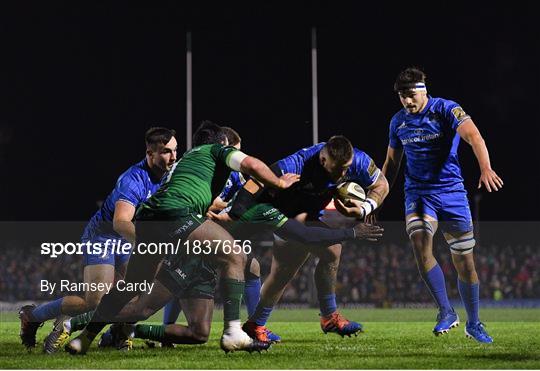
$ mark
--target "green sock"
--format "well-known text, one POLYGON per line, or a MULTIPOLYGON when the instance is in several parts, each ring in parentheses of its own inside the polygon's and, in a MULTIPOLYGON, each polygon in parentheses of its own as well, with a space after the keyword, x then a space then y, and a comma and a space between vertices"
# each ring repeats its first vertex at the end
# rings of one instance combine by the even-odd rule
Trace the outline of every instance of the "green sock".
POLYGON ((245 287, 245 282, 232 279, 223 279, 223 301, 224 321, 226 322, 236 320, 240 320, 240 310, 241 302, 243 294, 245 287))
POLYGON ((134 338, 147 339, 161 342, 164 340, 165 334, 165 329, 166 325, 150 325, 140 324, 135 326, 134 338))
POLYGON ((90 311, 76 316, 70 319, 70 326, 71 324, 70 332, 73 333, 77 331, 79 331, 85 328, 86 326, 90 321, 94 313, 94 311, 90 311))

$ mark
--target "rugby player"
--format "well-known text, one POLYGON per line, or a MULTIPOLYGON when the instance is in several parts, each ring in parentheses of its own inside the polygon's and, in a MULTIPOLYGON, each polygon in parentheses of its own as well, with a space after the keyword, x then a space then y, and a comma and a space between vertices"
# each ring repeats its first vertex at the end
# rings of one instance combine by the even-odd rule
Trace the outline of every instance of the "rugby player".
POLYGON ((442 335, 459 324, 459 318, 449 302, 446 290, 444 275, 432 253, 433 237, 439 224, 450 249, 453 263, 458 273, 458 289, 468 317, 464 334, 482 343, 490 343, 494 340, 488 334, 479 318, 479 282, 474 262, 473 251, 475 244, 472 219, 458 159, 458 147, 461 137, 471 146, 481 171, 478 188, 485 186, 488 192, 497 191, 503 186, 503 181, 491 168, 489 154, 484 140, 471 118, 457 102, 427 95, 426 74, 417 68, 408 68, 399 73, 394 86, 403 107, 390 121, 389 142, 386 159, 382 170, 392 185, 397 177, 404 152, 406 156, 405 175, 405 211, 406 229, 411 242, 419 270, 438 307, 437 322, 433 330, 435 335, 442 335))
MULTIPOLYGON (((137 207, 159 189, 163 175, 172 167, 176 159, 177 142, 174 136, 176 131, 161 127, 152 127, 145 133, 146 155, 144 159, 132 166, 119 177, 114 189, 105 200, 103 204, 90 220, 85 229, 82 236, 82 242, 98 243, 105 244, 106 240, 133 244, 135 240, 135 227, 132 221, 137 207)), ((36 331, 46 320, 59 318, 55 326, 64 320, 63 315, 73 316, 96 308, 106 291, 86 291, 84 297, 76 296, 66 296, 39 306, 29 305, 22 307, 19 313, 21 323, 20 336, 23 344, 28 348, 36 347, 36 331)), ((114 254, 94 254, 84 251, 83 274, 85 283, 104 283, 111 284, 125 275, 129 254, 123 254, 117 250, 114 254)), ((44 346, 45 352, 50 352, 55 344, 45 341, 44 346)))
MULTIPOLYGON (((252 340, 241 328, 240 315, 240 303, 244 288, 244 270, 247 256, 242 252, 236 254, 226 253, 223 247, 226 243, 233 244, 233 239, 227 231, 214 222, 203 217, 213 200, 223 188, 231 170, 243 172, 257 179, 267 186, 284 190, 299 180, 297 175, 286 174, 279 179, 262 161, 245 154, 230 146, 226 146, 227 140, 219 126, 205 121, 194 134, 196 147, 186 153, 173 167, 159 191, 140 206, 136 216, 137 224, 137 244, 144 244, 177 241, 183 241, 182 248, 170 257, 170 260, 181 260, 185 254, 184 247, 194 241, 209 241, 215 254, 209 255, 202 255, 202 259, 222 266, 222 286, 224 290, 224 329, 220 344, 222 349, 226 351, 244 350, 249 351, 267 349, 269 344, 252 340)), ((91 343, 107 322, 111 321, 130 300, 141 293, 136 291, 120 291, 114 288, 110 293, 104 296, 92 318, 81 334, 66 345, 66 350, 73 354, 85 354, 91 343)), ((151 255, 136 254, 131 257, 125 280, 127 283, 140 284, 153 281, 165 252, 151 255)))
MULTIPOLYGON (((214 199, 213 203, 210 207, 210 210, 219 211, 226 207, 228 202, 233 194, 241 187, 245 181, 241 173, 234 171, 232 171, 225 187, 219 196, 214 199)), ((174 324, 177 320, 181 311, 181 306, 178 299, 174 298, 165 305, 163 315, 163 325, 174 324)), ((232 128, 223 126, 221 128, 227 138, 228 145, 234 147, 239 150, 241 149, 241 138, 237 132, 232 128)), ((249 259, 246 268, 246 293, 253 287, 252 280, 248 277, 251 264, 255 267, 256 260, 250 264, 249 259)), ((161 347, 172 347, 173 343, 162 342, 161 347)), ((245 295, 243 299, 247 300, 247 295, 245 295)))
MULTIPOLYGON (((303 149, 279 161, 272 167, 277 174, 292 173, 301 175, 300 182, 287 190, 275 193, 267 189, 258 194, 252 191, 259 202, 271 204, 290 218, 303 222, 317 223, 325 206, 332 200, 337 184, 347 181, 354 181, 368 191, 366 201, 362 203, 353 201, 347 205, 336 199, 335 204, 337 209, 346 216, 362 219, 371 213, 384 199, 388 192, 388 183, 371 158, 364 152, 354 148, 348 139, 342 136, 334 136, 327 142, 303 149)), ((266 323, 275 305, 278 301, 287 285, 311 254, 319 258, 315 272, 315 281, 318 292, 321 328, 325 333, 334 332, 342 336, 349 336, 363 330, 359 323, 348 320, 338 312, 335 291, 337 272, 342 245, 338 243, 315 247, 295 244, 291 241, 284 241, 277 239, 274 245, 272 267, 269 275, 262 286, 261 298, 254 313, 244 325, 244 330, 253 337, 261 341, 268 341, 266 323)), ((244 214, 242 202, 236 202, 229 213, 235 218, 244 214)), ((254 187, 249 182, 244 186, 244 190, 254 187)), ((252 202, 246 197, 246 203, 252 202)))
MULTIPOLYGON (((145 320, 155 313, 173 297, 179 301, 187 320, 187 326, 176 324, 158 325, 136 324, 123 324, 112 327, 111 335, 113 342, 122 344, 131 341, 131 337, 171 344, 201 344, 207 341, 210 333, 214 301, 214 293, 218 275, 211 265, 206 264, 200 255, 165 258, 164 263, 155 278, 152 293, 143 293, 138 300, 127 303, 113 320, 117 322, 136 322, 145 320)), ((237 232, 247 229, 244 223, 256 224, 264 229, 269 229, 284 239, 300 242, 309 246, 319 243, 336 243, 345 240, 366 239, 374 241, 381 237, 383 231, 381 227, 360 223, 352 228, 336 229, 322 228, 314 226, 309 227, 293 219, 289 219, 270 204, 254 204, 230 227, 235 236, 237 232)), ((229 221, 225 214, 220 214, 218 220, 229 221)), ((277 342, 266 333, 269 342, 277 342)))
MULTIPOLYGON (((249 316, 253 313, 259 300, 261 284, 260 277, 260 266, 258 261, 250 254, 247 261, 245 275, 245 285, 244 300, 249 316)), ((237 192, 244 184, 246 180, 243 174, 237 171, 232 171, 221 194, 215 198, 209 209, 210 217, 212 212, 219 212, 225 208, 237 192)), ((173 324, 175 323, 181 311, 181 307, 179 303, 179 299, 174 298, 164 307, 163 322, 164 325, 173 324)), ((229 127, 223 126, 222 130, 227 138, 228 144, 240 150, 242 141, 240 136, 237 131, 229 127)), ((268 337, 274 342, 278 342, 282 339, 278 335, 269 331, 268 337)), ((173 346, 173 343, 163 343, 162 341, 161 346, 169 347, 173 346)))
MULTIPOLYGON (((249 254, 246 269, 245 276, 246 280, 244 296, 244 300, 249 317, 253 314, 260 298, 261 283, 260 276, 260 264, 256 258, 249 254)), ((246 178, 242 173, 233 171, 230 176, 222 193, 214 200, 213 205, 209 208, 208 217, 216 219, 216 214, 226 208, 229 203, 246 182, 246 178)), ((241 145, 242 141, 240 135, 233 129, 229 127, 222 127, 228 140, 230 145, 233 145, 236 149, 241 149, 241 145)), ((268 337, 271 342, 281 342, 281 337, 267 329, 267 333, 268 337)))

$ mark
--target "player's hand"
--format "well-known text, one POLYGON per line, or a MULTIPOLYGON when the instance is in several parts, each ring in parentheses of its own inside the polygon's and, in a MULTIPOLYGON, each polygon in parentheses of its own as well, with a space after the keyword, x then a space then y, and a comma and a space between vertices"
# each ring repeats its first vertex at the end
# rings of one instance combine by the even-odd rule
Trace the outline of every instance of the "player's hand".
POLYGON ((228 203, 222 200, 221 199, 220 197, 216 197, 212 204, 209 208, 209 211, 211 211, 215 213, 217 213, 224 209, 228 206, 228 203))
POLYGON ((347 204, 345 204, 339 199, 334 197, 334 203, 336 210, 346 217, 350 217, 361 218, 362 216, 361 202, 356 200, 348 200, 347 204))
POLYGON ((501 178, 491 169, 486 170, 482 171, 479 181, 478 188, 479 189, 484 185, 489 193, 493 191, 491 190, 497 191, 502 188, 503 184, 504 184, 501 178))
POLYGON ((300 180, 300 175, 291 173, 286 173, 279 178, 279 188, 282 189, 286 189, 290 187, 292 185, 300 180))
POLYGON ((384 230, 382 227, 365 223, 361 223, 354 226, 356 239, 362 240, 364 239, 370 241, 376 241, 382 237, 384 230))
POLYGON ((228 213, 219 213, 221 214, 213 213, 215 212, 209 210, 206 215, 208 218, 214 221, 227 222, 231 222, 232 220, 228 213))

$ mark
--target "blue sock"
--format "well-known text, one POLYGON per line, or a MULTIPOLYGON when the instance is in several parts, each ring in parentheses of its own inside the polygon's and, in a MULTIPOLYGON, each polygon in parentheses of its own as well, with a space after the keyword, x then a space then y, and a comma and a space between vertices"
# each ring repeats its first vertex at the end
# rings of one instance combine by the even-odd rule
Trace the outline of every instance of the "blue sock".
POLYGON ((174 324, 178 318, 181 311, 181 308, 178 302, 178 298, 173 298, 165 305, 164 309, 163 320, 163 324, 165 325, 170 324, 174 324))
POLYGON ((445 284, 445 279, 442 270, 437 263, 432 269, 423 275, 423 278, 431 293, 438 307, 441 312, 448 312, 452 310, 447 294, 445 284))
POLYGON ((468 322, 474 324, 479 322, 479 283, 469 284, 462 281, 458 278, 458 290, 459 292, 468 317, 468 322))
POLYGON ((261 326, 265 326, 271 313, 273 309, 273 307, 263 307, 259 304, 258 304, 252 316, 250 316, 249 320, 256 323, 257 325, 261 326))
POLYGON ((320 307, 321 315, 326 316, 330 315, 331 314, 337 310, 336 297, 336 296, 333 292, 332 294, 328 294, 320 296, 319 299, 319 303, 320 307))
POLYGON ((57 317, 62 314, 61 309, 63 298, 61 298, 38 306, 32 311, 32 315, 37 322, 43 322, 57 317))
POLYGON ((244 294, 244 298, 249 318, 253 315, 255 311, 260 298, 261 281, 259 277, 255 278, 246 280, 244 294))

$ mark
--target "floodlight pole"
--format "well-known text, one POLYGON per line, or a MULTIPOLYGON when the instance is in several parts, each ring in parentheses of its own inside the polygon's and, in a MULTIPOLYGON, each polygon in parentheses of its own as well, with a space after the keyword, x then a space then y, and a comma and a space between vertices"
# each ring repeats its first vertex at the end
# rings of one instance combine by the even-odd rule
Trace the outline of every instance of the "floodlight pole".
POLYGON ((311 54, 312 76, 312 120, 313 140, 313 144, 319 143, 318 134, 318 101, 317 78, 317 49, 316 28, 312 26, 311 31, 311 54))
POLYGON ((191 149, 192 145, 192 44, 191 33, 189 30, 186 34, 186 150, 191 149))

